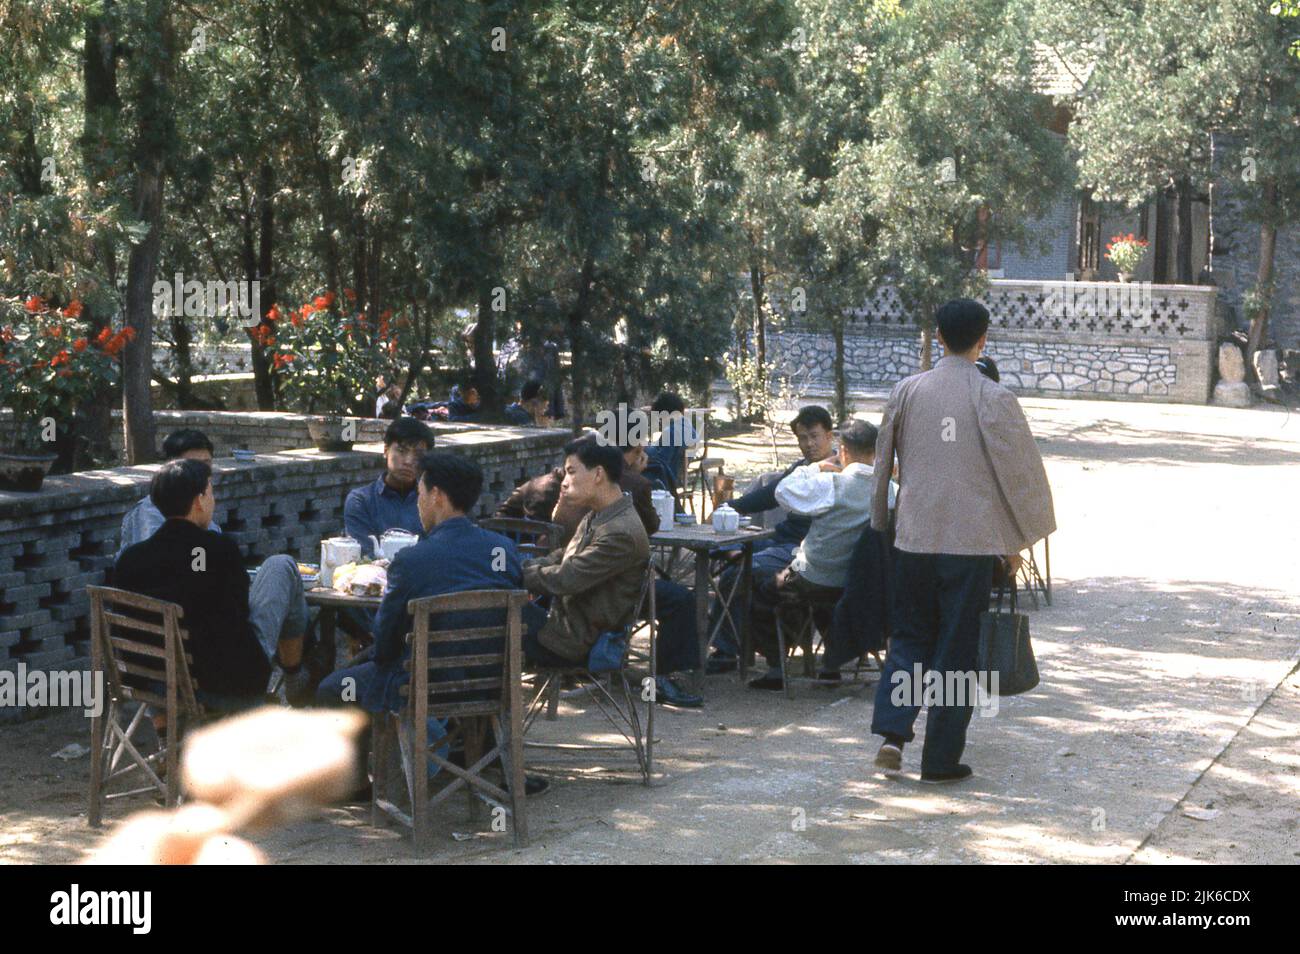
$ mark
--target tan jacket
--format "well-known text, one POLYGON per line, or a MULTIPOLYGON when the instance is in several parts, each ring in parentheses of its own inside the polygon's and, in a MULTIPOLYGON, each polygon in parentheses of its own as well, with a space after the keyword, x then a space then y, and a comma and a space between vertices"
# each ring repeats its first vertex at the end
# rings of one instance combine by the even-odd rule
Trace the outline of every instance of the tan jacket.
POLYGON ((585 515, 565 549, 524 564, 523 583, 530 592, 550 594, 553 598, 550 612, 538 638, 547 649, 576 662, 584 661, 602 631, 620 629, 633 619, 649 559, 649 542, 641 520, 627 495, 602 511, 585 515))
POLYGON ((907 378, 895 385, 884 414, 878 438, 872 513, 872 527, 882 531, 888 521, 888 482, 896 452, 899 468, 897 503, 896 546, 907 552, 965 555, 1011 555, 1052 533, 1056 528, 1051 492, 1040 454, 1016 397, 1006 388, 984 377, 970 360, 947 354, 931 370, 907 378))

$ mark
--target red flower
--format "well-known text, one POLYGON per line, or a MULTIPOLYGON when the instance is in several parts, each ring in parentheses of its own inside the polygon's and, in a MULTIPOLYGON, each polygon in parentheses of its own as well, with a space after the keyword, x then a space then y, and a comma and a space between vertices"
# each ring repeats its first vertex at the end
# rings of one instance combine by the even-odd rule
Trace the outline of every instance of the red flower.
POLYGON ((84 352, 88 345, 88 340, 84 337, 77 339, 72 346, 75 352, 80 353, 84 352))
POLYGON ((391 308, 385 310, 381 313, 380 318, 386 320, 391 319, 393 312, 391 308))
POLYGON ((104 347, 107 345, 112 334, 112 330, 110 326, 104 326, 97 335, 94 342, 100 347, 104 347))
POLYGON ((58 371, 58 377, 63 378, 70 377, 73 372, 67 369, 58 371))
POLYGON ((58 325, 53 325, 45 329, 45 333, 48 337, 55 338, 61 338, 63 334, 63 328, 58 325))
POLYGON ((61 310, 64 317, 74 319, 78 318, 82 314, 83 308, 83 304, 78 300, 75 299, 61 310))
POLYGON ((318 296, 314 299, 313 304, 317 310, 325 310, 331 307, 336 299, 334 292, 327 292, 326 294, 318 296))
POLYGON ((27 312, 34 314, 43 312, 48 309, 43 299, 39 296, 32 295, 25 303, 25 308, 27 312))
POLYGON ((356 292, 351 288, 344 288, 344 294, 345 298, 350 302, 355 302, 356 298, 356 292))
POLYGON ((0 329, 0 340, 7 343, 13 341, 15 336, 11 327, 10 326, 6 326, 0 329))
POLYGON ((397 344, 398 344, 396 339, 392 339, 389 343, 389 351, 390 355, 395 355, 397 350, 397 344))
POLYGON ((70 363, 71 357, 69 352, 65 349, 58 352, 50 361, 50 367, 53 368, 61 365, 70 363))
POLYGON ((289 353, 279 353, 274 356, 273 361, 274 368, 278 370, 292 363, 295 359, 296 355, 289 353))
POLYGON ((266 315, 266 319, 273 322, 279 320, 281 317, 281 313, 277 305, 273 305, 266 315))

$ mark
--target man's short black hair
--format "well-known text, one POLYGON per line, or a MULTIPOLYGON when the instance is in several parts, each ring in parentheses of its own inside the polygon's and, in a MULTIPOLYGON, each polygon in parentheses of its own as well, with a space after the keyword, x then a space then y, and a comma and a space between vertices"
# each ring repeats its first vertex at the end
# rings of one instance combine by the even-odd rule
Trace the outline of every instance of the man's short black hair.
POLYGON ((663 412, 684 414, 686 410, 685 402, 679 395, 673 392, 663 391, 657 396, 651 406, 653 412, 663 412))
POLYGON ((446 494, 455 508, 462 512, 469 512, 479 500, 483 485, 483 474, 481 468, 471 460, 446 452, 426 454, 420 464, 421 469, 420 480, 428 491, 436 487, 446 494))
POLYGON ((840 441, 858 454, 874 453, 878 435, 878 430, 875 425, 865 421, 857 420, 852 420, 842 427, 839 434, 840 441))
POLYGON ((542 388, 542 381, 530 380, 523 384, 520 393, 521 401, 527 402, 535 399, 540 395, 542 388))
POLYGON ((948 352, 962 353, 970 350, 987 331, 990 318, 988 310, 979 302, 968 298, 958 298, 948 302, 941 307, 936 314, 936 324, 948 352))
POLYGON ((619 483, 625 466, 622 451, 617 445, 600 443, 596 434, 591 434, 576 439, 568 443, 564 449, 565 457, 575 456, 588 470, 598 466, 604 469, 611 483, 619 483))
POLYGON ((983 355, 974 363, 983 375, 995 382, 1000 382, 1000 374, 997 366, 995 362, 990 356, 983 355))
POLYGON ((384 438, 385 447, 395 443, 401 443, 415 441, 423 441, 432 450, 435 445, 434 433, 424 422, 412 417, 400 417, 391 423, 386 430, 384 438))
POLYGON ((791 423, 791 431, 797 433, 796 429, 801 426, 809 430, 815 425, 820 425, 828 432, 833 431, 833 422, 830 414, 824 406, 810 405, 801 408, 791 423))
POLYGON ((213 444, 204 432, 193 428, 181 428, 169 434, 163 442, 163 454, 165 459, 170 461, 181 457, 184 453, 194 450, 205 450, 214 454, 213 444))
POLYGON ((211 478, 212 469, 205 461, 183 458, 170 461, 163 465, 153 477, 150 490, 150 499, 165 518, 183 517, 189 514, 195 499, 203 495, 211 478))

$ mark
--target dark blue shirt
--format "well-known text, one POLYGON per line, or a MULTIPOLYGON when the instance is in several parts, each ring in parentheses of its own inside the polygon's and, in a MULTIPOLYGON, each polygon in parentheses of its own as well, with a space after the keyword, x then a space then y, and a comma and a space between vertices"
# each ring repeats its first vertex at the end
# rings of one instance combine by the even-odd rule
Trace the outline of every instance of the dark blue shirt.
POLYGON ((421 536, 425 532, 418 511, 418 485, 414 485, 407 493, 401 494, 387 485, 382 475, 374 482, 351 491, 346 498, 344 510, 345 532, 359 542, 365 556, 374 556, 374 548, 369 538, 372 534, 378 539, 386 530, 398 528, 421 536))
POLYGON ((508 406, 505 410, 505 416, 510 423, 519 426, 531 426, 535 423, 531 414, 520 403, 516 402, 508 406))
MULTIPOLYGON (((411 599, 479 589, 523 589, 522 569, 514 543, 505 536, 479 528, 465 516, 450 519, 434 527, 422 541, 399 552, 388 569, 388 581, 374 626, 375 642, 374 660, 381 676, 372 682, 375 697, 357 700, 373 712, 381 706, 394 708, 401 704, 398 689, 408 681, 408 674, 400 665, 410 652, 405 640, 413 625, 406 606, 411 599)), ((445 615, 437 621, 444 627, 470 628, 500 625, 500 612, 476 611, 445 615)))

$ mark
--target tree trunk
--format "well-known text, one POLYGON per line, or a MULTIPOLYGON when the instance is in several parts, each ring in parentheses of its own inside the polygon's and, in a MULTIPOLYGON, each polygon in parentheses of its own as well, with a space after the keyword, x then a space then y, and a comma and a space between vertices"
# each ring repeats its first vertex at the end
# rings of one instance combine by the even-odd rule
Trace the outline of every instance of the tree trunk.
MULTIPOLYGON (((105 143, 110 132, 116 129, 120 113, 116 79, 117 71, 116 39, 111 26, 115 0, 104 0, 100 15, 86 17, 83 54, 83 129, 80 147, 83 170, 89 193, 96 194, 96 184, 105 179, 105 143)), ((78 437, 73 466, 74 470, 88 469, 111 461, 114 456, 110 436, 113 425, 111 412, 115 402, 112 385, 104 383, 79 406, 78 437)), ((111 285, 115 284, 116 258, 111 238, 101 236, 93 240, 88 263, 93 271, 97 265, 111 285)), ((112 324, 112 315, 86 308, 93 335, 112 324)))
POLYGON ((586 371, 584 336, 589 312, 594 270, 594 256, 589 252, 583 264, 575 307, 568 317, 567 332, 571 354, 570 365, 571 387, 571 420, 573 432, 578 434, 586 420, 586 390, 582 376, 586 371))
POLYGON ((932 353, 933 329, 927 325, 922 325, 920 332, 920 371, 927 371, 931 369, 932 365, 932 353))
POLYGON ((145 239, 131 250, 128 263, 125 319, 136 335, 122 352, 124 442, 127 464, 144 463, 155 459, 155 428, 152 409, 152 284, 157 273, 163 225, 162 209, 165 186, 165 164, 169 122, 169 80, 175 52, 168 3, 158 0, 150 5, 150 22, 156 24, 158 48, 139 67, 142 72, 139 88, 135 194, 133 216, 150 227, 145 239))
POLYGON ((174 344, 174 355, 177 365, 176 396, 177 404, 180 409, 193 409, 193 367, 191 343, 191 333, 184 315, 171 315, 170 322, 174 344))
POLYGON ((1193 235, 1192 212, 1192 184, 1188 178, 1184 177, 1179 180, 1177 196, 1178 200, 1177 267, 1177 281, 1181 284, 1193 284, 1192 261, 1193 235))
POLYGON ((474 328, 472 344, 474 370, 473 379, 484 409, 490 412, 498 411, 502 407, 498 392, 494 353, 493 348, 495 323, 492 305, 494 283, 484 280, 480 286, 478 300, 478 318, 474 328))
MULTIPOLYGON (((257 193, 257 211, 259 224, 257 272, 262 315, 252 317, 264 319, 266 314, 277 301, 278 290, 274 268, 275 226, 274 203, 275 181, 274 169, 269 159, 264 158, 260 166, 257 193)), ((260 349, 254 348, 254 364, 260 410, 272 410, 279 407, 280 399, 278 382, 264 355, 258 353, 260 349), (259 357, 265 371, 260 381, 256 371, 259 357)))
MULTIPOLYGON (((1271 219, 1265 218, 1260 227, 1259 259, 1255 289, 1259 298, 1259 306, 1251 321, 1248 337, 1246 360, 1247 375, 1253 379, 1255 375, 1253 359, 1255 354, 1263 347, 1267 340, 1273 288, 1273 276, 1276 241, 1276 225, 1271 219)), ((1266 215, 1270 214, 1276 204, 1277 192, 1276 182, 1271 179, 1263 182, 1264 204, 1266 215)))
POLYGON ((833 362, 836 416, 839 421, 844 423, 848 418, 847 393, 847 385, 845 374, 844 320, 840 317, 834 321, 832 328, 835 352, 833 362))
POLYGON ((1169 283, 1168 254, 1170 231, 1170 205, 1167 190, 1162 189, 1156 196, 1156 221, 1153 246, 1153 283, 1158 284, 1169 283))

